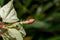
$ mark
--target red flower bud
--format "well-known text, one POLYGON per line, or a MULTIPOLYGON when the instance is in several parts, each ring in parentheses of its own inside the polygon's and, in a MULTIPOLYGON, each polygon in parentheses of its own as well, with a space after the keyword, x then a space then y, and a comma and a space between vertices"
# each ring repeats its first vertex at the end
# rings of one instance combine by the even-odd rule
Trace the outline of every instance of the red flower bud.
POLYGON ((33 23, 35 20, 36 19, 32 19, 25 21, 29 24, 33 23))

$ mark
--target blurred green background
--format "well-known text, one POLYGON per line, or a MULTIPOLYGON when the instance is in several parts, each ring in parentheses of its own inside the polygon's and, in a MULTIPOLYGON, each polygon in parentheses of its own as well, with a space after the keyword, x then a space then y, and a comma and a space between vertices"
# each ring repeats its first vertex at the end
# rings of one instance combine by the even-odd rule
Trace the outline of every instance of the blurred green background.
MULTIPOLYGON (((21 21, 33 18, 35 19, 35 22, 31 24, 29 24, 23 25, 24 28, 27 34, 25 38, 23 39, 26 40, 60 40, 60 0, 14 0, 14 4, 13 2, 15 8, 17 12, 18 17, 20 20, 21 21)), ((5 5, 8 1, 11 1, 9 0, 0 0, 0 4, 1 6, 5 5)))

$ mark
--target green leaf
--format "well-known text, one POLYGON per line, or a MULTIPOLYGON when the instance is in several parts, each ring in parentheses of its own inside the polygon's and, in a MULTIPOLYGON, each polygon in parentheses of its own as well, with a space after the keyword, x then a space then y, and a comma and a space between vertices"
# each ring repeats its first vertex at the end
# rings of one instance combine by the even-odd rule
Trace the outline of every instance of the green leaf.
POLYGON ((41 14, 42 10, 42 6, 39 6, 37 9, 35 16, 34 14, 35 18, 36 19, 40 18, 40 17, 42 13, 41 14))
POLYGON ((45 29, 50 27, 50 25, 45 22, 41 21, 35 21, 34 23, 30 24, 24 25, 26 29, 33 28, 38 28, 39 29, 44 28, 45 29))
POLYGON ((27 7, 31 4, 32 0, 26 0, 25 7, 27 7))
POLYGON ((60 40, 60 36, 56 36, 48 39, 46 40, 60 40))
POLYGON ((60 18, 60 13, 56 12, 51 15, 55 18, 60 18))
POLYGON ((22 3, 18 1, 20 0, 15 0, 16 4, 15 5, 17 6, 18 10, 17 9, 18 17, 20 20, 21 18, 24 13, 24 12, 28 11, 29 13, 29 11, 25 6, 21 4, 22 3))
POLYGON ((42 12, 44 12, 53 6, 53 4, 54 3, 51 2, 47 3, 44 7, 43 5, 42 12))
POLYGON ((3 6, 4 2, 4 0, 0 0, 0 6, 3 6))

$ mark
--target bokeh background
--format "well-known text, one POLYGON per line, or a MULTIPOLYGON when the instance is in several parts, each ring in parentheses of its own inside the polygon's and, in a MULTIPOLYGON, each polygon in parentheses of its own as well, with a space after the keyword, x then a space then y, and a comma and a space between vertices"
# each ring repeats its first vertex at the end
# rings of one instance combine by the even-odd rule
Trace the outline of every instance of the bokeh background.
MULTIPOLYGON (((18 17, 20 20, 21 21, 22 21, 33 18, 35 19, 35 22, 31 24, 29 24, 23 25, 24 28, 27 34, 25 38, 24 36, 24 40, 60 40, 60 0, 14 0, 14 4, 13 2, 15 8, 17 12, 18 17)), ((0 6, 3 6, 9 1, 11 0, 0 0, 0 6)), ((0 40, 1 40, 1 39, 0 38, 0 40)))

